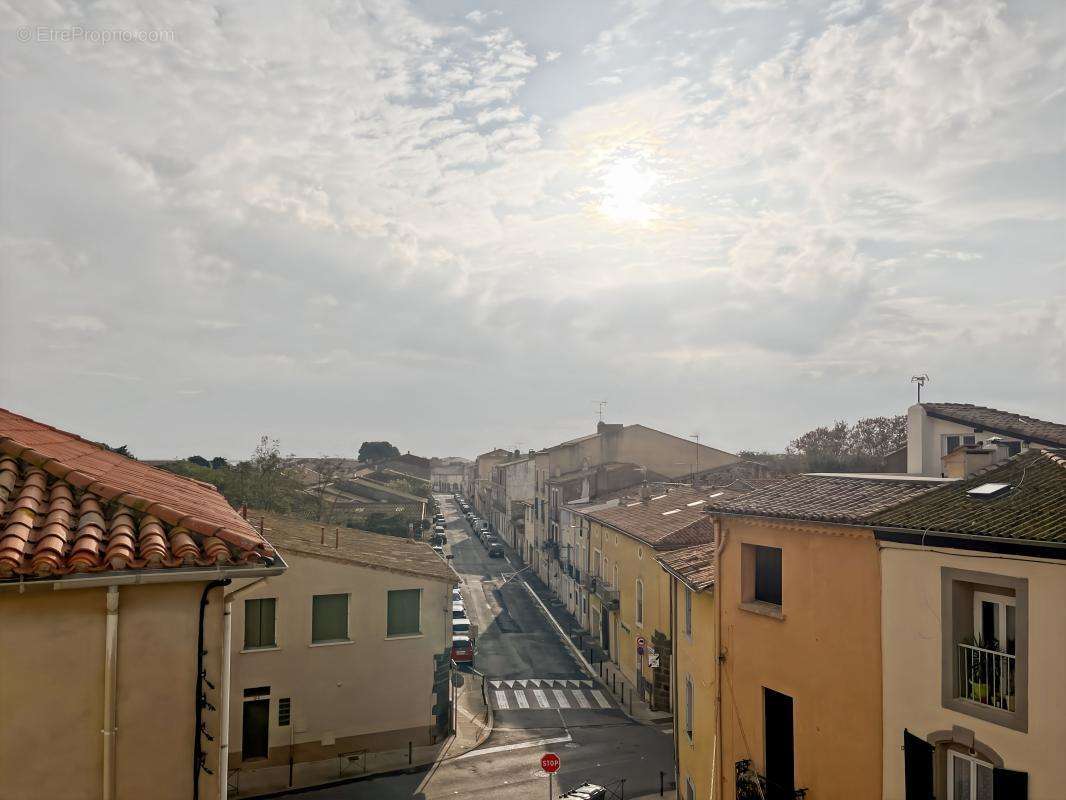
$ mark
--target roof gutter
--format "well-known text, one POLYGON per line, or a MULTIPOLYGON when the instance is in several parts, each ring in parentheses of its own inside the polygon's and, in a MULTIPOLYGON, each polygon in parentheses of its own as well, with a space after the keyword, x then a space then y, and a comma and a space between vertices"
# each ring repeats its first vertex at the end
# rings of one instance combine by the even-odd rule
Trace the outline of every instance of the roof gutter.
POLYGON ((1066 559, 1066 542, 1033 540, 976 534, 967 534, 924 529, 914 529, 891 526, 872 526, 876 540, 918 545, 923 547, 940 546, 961 549, 1003 553, 1013 555, 1041 557, 1061 560, 1066 559))
POLYGON ((0 583, 0 590, 16 590, 21 593, 30 588, 51 586, 54 590, 90 588, 101 586, 138 585, 209 581, 213 580, 269 577, 279 575, 287 569, 288 565, 279 553, 274 556, 274 562, 271 566, 197 568, 185 569, 131 570, 127 573, 107 572, 61 576, 51 578, 23 580, 0 583))

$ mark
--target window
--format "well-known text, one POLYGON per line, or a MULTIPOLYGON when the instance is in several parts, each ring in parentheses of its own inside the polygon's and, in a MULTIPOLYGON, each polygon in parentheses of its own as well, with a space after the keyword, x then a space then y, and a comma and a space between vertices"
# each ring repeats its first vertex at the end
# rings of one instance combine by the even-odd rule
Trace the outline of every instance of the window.
POLYGON ((694 689, 691 677, 686 676, 685 681, 685 694, 684 698, 685 706, 685 730, 687 737, 690 742, 693 740, 693 717, 694 689))
POLYGON ((599 550, 594 550, 593 559, 593 574, 597 577, 601 577, 601 554, 599 550))
POLYGON ((746 609, 773 616, 781 617, 780 608, 782 604, 782 552, 780 548, 751 544, 742 544, 742 604, 746 609))
POLYGON ((276 609, 276 598, 261 598, 245 600, 245 627, 244 650, 276 647, 275 627, 276 609))
POLYGON ((322 643, 348 640, 348 604, 349 596, 345 594, 331 594, 313 596, 312 621, 312 643, 322 643))
POLYGON ((942 568, 942 705, 958 712, 1021 731, 1027 731, 1028 584, 1025 579, 971 571, 942 568))
POLYGON ((635 621, 638 626, 643 626, 644 620, 644 586, 642 580, 638 579, 636 581, 636 605, 635 612, 636 614, 635 621))
POLYGON ((948 454, 962 445, 974 445, 976 440, 974 435, 951 434, 947 435, 942 435, 942 455, 948 454))
POLYGON ((289 726, 291 715, 291 698, 281 698, 278 703, 278 724, 280 727, 289 726))
POLYGON ((948 752, 947 786, 950 800, 993 800, 993 770, 992 765, 965 754, 953 750, 948 752))
POLYGON ((387 636, 396 636, 411 635, 420 633, 420 605, 421 589, 411 589, 409 590, 389 590, 388 595, 387 624, 387 636))
POLYGON ((691 639, 692 635, 692 591, 687 587, 684 588, 684 629, 685 635, 691 639))

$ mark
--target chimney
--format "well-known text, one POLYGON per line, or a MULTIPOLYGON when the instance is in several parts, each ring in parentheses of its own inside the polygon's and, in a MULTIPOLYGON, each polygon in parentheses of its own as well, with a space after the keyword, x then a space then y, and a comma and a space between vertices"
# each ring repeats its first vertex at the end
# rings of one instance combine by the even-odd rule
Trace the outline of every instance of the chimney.
POLYGON ((647 505, 649 504, 651 496, 650 490, 646 481, 642 485, 640 493, 640 500, 642 504, 647 505))
POLYGON ((624 426, 619 423, 607 423, 601 420, 597 425, 597 434, 613 434, 621 431, 624 426))

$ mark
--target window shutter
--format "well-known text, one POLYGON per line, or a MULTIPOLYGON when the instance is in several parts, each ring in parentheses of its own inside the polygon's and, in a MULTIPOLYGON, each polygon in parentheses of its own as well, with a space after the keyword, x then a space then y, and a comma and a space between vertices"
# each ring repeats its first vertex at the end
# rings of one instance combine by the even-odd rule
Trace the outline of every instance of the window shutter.
POLYGON ((904 735, 905 789, 905 800, 933 800, 933 746, 905 730, 904 735))
POLYGON ((1028 796, 1028 773, 996 768, 993 771, 993 800, 1027 800, 1028 796))

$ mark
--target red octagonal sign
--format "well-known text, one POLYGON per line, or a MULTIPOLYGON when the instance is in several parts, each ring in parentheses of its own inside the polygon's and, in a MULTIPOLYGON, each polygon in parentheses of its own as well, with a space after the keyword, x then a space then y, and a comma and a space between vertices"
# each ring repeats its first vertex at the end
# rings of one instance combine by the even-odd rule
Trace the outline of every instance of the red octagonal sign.
POLYGON ((548 753, 542 756, 540 764, 543 771, 550 774, 557 772, 561 764, 559 756, 553 753, 548 753))

